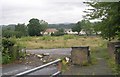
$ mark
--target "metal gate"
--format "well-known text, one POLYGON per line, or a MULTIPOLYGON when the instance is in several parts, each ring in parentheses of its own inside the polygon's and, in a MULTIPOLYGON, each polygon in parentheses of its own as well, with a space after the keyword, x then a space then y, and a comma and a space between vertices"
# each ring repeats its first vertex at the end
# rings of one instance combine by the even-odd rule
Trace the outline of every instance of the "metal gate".
POLYGON ((17 74, 11 77, 22 77, 29 74, 42 69, 51 65, 55 64, 57 67, 58 71, 53 73, 53 74, 50 75, 50 77, 56 77, 57 75, 57 77, 62 73, 61 70, 62 63, 61 65, 62 60, 60 59, 58 59, 54 61, 48 63, 34 68, 23 72, 17 74))

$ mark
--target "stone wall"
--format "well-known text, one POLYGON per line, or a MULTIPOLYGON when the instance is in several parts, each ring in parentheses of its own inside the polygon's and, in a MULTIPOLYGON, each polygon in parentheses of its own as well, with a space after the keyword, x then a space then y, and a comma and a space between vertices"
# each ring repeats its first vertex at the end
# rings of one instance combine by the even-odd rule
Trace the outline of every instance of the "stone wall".
POLYGON ((90 55, 89 46, 85 46, 87 47, 72 47, 71 55, 72 63, 78 65, 82 65, 89 62, 90 58, 90 55))
POLYGON ((120 42, 109 42, 107 45, 108 51, 111 56, 114 56, 115 54, 115 45, 120 45, 120 42))

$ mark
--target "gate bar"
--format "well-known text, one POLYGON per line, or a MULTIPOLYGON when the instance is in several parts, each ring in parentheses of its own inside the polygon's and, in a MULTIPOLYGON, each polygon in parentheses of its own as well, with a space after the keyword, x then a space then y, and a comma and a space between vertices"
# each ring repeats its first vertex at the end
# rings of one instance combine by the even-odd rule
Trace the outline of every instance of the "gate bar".
POLYGON ((30 73, 38 70, 48 66, 59 62, 63 60, 60 59, 58 59, 56 60, 43 65, 37 67, 23 72, 17 74, 13 77, 23 76, 21 75, 29 74, 30 73))

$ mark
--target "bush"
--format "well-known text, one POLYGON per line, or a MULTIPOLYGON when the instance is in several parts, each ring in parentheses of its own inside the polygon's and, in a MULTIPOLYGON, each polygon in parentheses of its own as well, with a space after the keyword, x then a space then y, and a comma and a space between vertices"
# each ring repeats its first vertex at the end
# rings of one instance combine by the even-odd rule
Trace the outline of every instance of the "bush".
POLYGON ((54 32, 56 33, 52 33, 51 36, 60 36, 64 35, 64 32, 54 32))
POLYGON ((3 37, 9 38, 15 36, 15 32, 10 30, 6 30, 2 32, 3 37))
POLYGON ((20 31, 16 31, 6 30, 5 31, 4 30, 2 34, 4 38, 5 37, 8 38, 12 37, 21 38, 23 36, 27 36, 27 35, 20 31))
POLYGON ((10 57, 7 53, 6 55, 2 55, 2 64, 6 64, 11 62, 10 57))
POLYGON ((16 31, 15 32, 15 37, 17 38, 21 38, 22 36, 26 36, 22 33, 24 32, 16 31))
POLYGON ((21 58, 23 54, 23 57, 25 53, 20 51, 22 50, 20 49, 22 49, 20 45, 17 45, 15 40, 11 39, 7 39, 5 38, 3 39, 2 40, 2 44, 3 48, 2 53, 2 64, 6 64, 16 60, 20 58, 20 56, 21 58))
POLYGON ((44 36, 43 35, 42 40, 48 41, 52 40, 52 37, 48 36, 44 36))
POLYGON ((75 36, 73 35, 65 35, 64 38, 64 40, 70 39, 74 39, 75 36))
POLYGON ((15 42, 16 41, 12 40, 4 38, 3 40, 2 38, 2 46, 5 48, 7 48, 11 46, 14 46, 15 42))

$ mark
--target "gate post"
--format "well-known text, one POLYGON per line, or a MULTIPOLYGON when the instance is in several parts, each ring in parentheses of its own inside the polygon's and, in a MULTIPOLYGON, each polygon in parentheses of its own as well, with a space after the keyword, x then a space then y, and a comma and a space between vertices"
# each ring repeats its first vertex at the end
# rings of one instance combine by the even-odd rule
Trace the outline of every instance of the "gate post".
POLYGON ((62 71, 62 61, 61 61, 57 63, 57 65, 58 71, 62 71))
POLYGON ((90 60, 90 53, 89 46, 82 46, 78 47, 72 47, 71 55, 72 63, 78 65, 83 65, 87 63, 88 63, 92 62, 90 60))
POLYGON ((117 64, 120 64, 120 45, 115 45, 115 59, 117 64))

